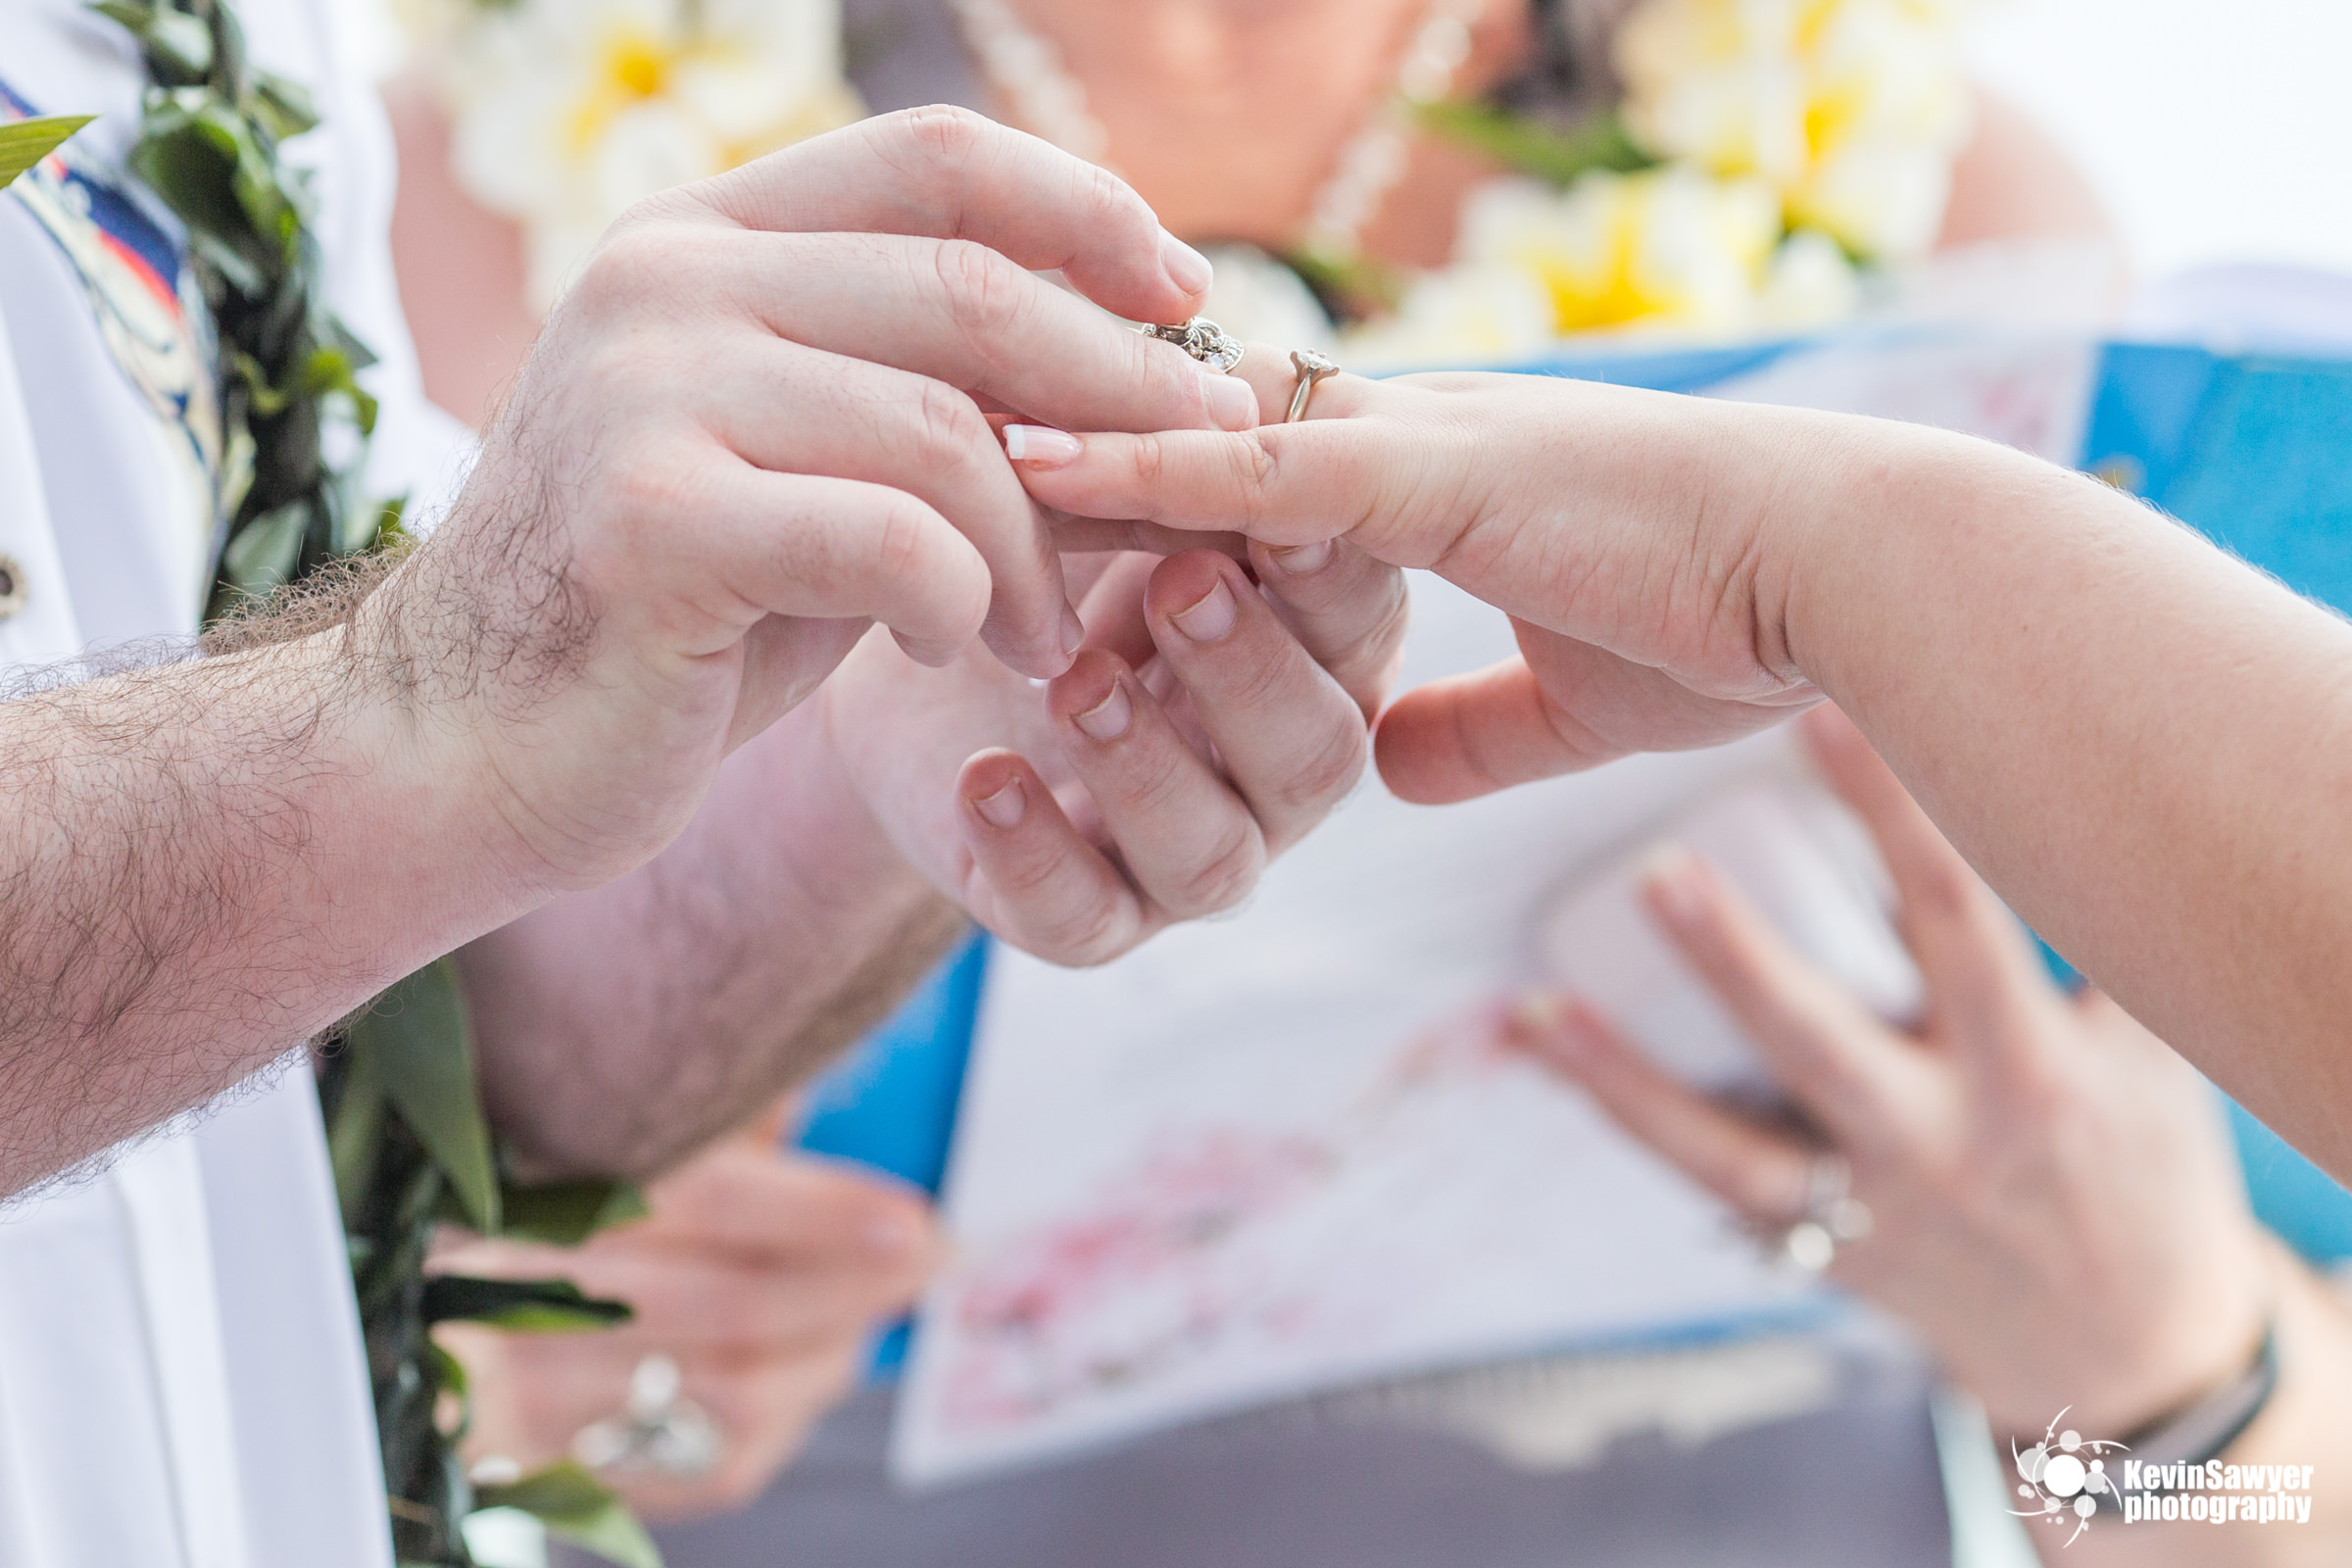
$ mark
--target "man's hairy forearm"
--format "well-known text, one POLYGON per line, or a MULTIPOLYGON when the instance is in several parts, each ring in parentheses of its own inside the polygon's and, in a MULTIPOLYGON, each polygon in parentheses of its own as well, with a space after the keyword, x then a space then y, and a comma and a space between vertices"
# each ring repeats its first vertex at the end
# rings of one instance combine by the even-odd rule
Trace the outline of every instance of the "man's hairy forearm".
POLYGON ((468 835, 465 789, 429 766, 399 703, 387 703, 348 625, 310 600, 282 642, 256 635, 240 650, 0 702, 0 1193, 15 1191, 209 1099, 367 1001, 383 984, 531 902, 489 846, 468 835))
POLYGON ((907 866, 871 824, 822 741, 817 704, 796 711, 729 760, 693 826, 660 858, 608 887, 568 897, 470 946, 461 962, 478 1031, 484 1088, 494 1124, 530 1175, 651 1174, 758 1112, 882 1018, 966 929, 962 916, 907 866))

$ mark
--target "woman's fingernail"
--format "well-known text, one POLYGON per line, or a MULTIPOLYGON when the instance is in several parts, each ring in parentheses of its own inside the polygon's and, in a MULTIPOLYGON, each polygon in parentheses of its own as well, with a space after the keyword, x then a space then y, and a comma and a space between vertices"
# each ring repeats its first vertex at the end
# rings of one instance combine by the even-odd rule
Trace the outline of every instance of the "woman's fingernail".
POLYGON ((1065 603, 1060 630, 1062 649, 1065 656, 1074 660, 1083 647, 1086 639, 1086 629, 1082 620, 1074 608, 1065 603))
POLYGON ((1025 814, 1025 792, 1019 779, 1015 778, 1008 781, 996 792, 988 796, 974 799, 972 803, 979 814, 993 826, 1001 830, 1008 830, 1018 825, 1025 814))
POLYGON ((1258 422, 1258 407, 1253 389, 1249 382, 1230 375, 1209 372, 1203 374, 1204 397, 1212 419, 1223 430, 1237 432, 1254 428, 1258 422))
POLYGON ((1187 638, 1197 644, 1214 643, 1231 631, 1237 618, 1237 605, 1221 573, 1208 592, 1189 608, 1172 613, 1170 619, 1187 638))
POLYGON ((1510 1009, 1509 1026, 1523 1036, 1547 1036, 1559 1028, 1561 1011, 1555 999, 1544 993, 1529 993, 1520 997, 1510 1009))
POLYGON ((1079 437, 1051 427, 1015 423, 1004 426, 1003 433, 1004 448, 1008 459, 1042 468, 1059 467, 1078 458, 1083 453, 1083 443, 1079 437))
POLYGON ((1189 295, 1204 294, 1213 282, 1213 267, 1206 257, 1163 228, 1160 237, 1160 257, 1165 274, 1180 291, 1189 295))
POLYGON ((1123 681, 1114 681, 1109 693, 1094 708, 1075 715, 1073 720, 1082 731, 1097 741, 1105 743, 1114 740, 1126 732, 1132 719, 1132 706, 1123 681))
POLYGON ((1293 575, 1306 575, 1320 570, 1330 562, 1334 551, 1333 542, 1326 540, 1291 548, 1270 550, 1271 561, 1286 573, 1293 575))
POLYGON ((1694 927, 1704 919, 1706 908, 1701 867, 1695 856, 1684 845, 1670 843, 1658 845, 1644 856, 1638 874, 1640 883, 1660 914, 1678 926, 1694 927))

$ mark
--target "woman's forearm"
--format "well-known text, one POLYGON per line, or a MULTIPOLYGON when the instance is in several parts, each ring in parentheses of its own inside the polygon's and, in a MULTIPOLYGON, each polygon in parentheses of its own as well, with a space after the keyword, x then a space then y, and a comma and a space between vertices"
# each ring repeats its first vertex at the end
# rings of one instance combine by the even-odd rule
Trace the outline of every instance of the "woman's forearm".
POLYGON ((2352 1172, 2352 1055, 2343 1049, 2352 996, 2352 628, 2153 512, 2100 484, 1958 436, 1869 421, 1825 421, 1793 496, 1767 526, 1797 544, 1779 582, 1777 619, 1794 662, 1849 712, 1946 832, 2024 917, 2083 970, 2253 1109, 2339 1173, 2352 1172))

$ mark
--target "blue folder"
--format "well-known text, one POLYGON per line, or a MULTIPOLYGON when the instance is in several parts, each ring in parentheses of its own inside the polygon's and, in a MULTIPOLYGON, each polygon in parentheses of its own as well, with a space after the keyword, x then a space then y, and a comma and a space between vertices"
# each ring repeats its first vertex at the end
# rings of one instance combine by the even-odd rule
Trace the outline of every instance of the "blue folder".
MULTIPOLYGON (((2352 363, 2269 357, 2225 357, 2188 347, 2113 344, 2104 349, 2082 466, 2129 487, 2313 599, 2352 612, 2352 363)), ((864 1163, 935 1193, 944 1173, 987 965, 988 942, 974 937, 947 960, 895 1015, 811 1091, 800 1143, 806 1150, 864 1163)), ((2233 1103, 2230 1108, 2257 1215, 2306 1255, 2324 1261, 2352 1257, 2352 1195, 2233 1103)), ((1686 353, 1552 361, 1529 370, 1668 390, 1694 391, 1768 363, 1801 345, 1764 344, 1686 353)))

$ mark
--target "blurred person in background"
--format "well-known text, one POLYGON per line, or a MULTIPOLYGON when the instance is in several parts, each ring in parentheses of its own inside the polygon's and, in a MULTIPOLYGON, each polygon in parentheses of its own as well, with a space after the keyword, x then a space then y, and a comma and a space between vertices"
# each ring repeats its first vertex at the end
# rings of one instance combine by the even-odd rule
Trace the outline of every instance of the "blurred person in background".
POLYGON ((2252 1215, 2219 1096, 2194 1069, 2097 990, 2060 991, 2023 927, 1951 847, 1844 716, 1825 709, 1802 722, 1826 779, 1866 823, 1893 878, 1901 933, 1927 979, 1928 1010, 1909 1030, 1895 1030, 1796 955, 1736 889, 1690 855, 1662 852, 1645 889, 1654 919, 1732 1013, 1789 1099, 1793 1115, 1768 1122, 1696 1091, 1654 1064, 1608 1017, 1575 996, 1533 995, 1513 1016, 1514 1039, 1586 1091, 1625 1129, 1770 1237, 1812 1226, 1831 1279, 1890 1310, 1917 1331, 1949 1379, 1983 1402, 2011 1497, 2045 1561, 2135 1568, 2254 1568, 2345 1561, 2352 1541, 2340 1479, 2352 1469, 2352 1315, 2340 1284, 2315 1271, 2252 1215), (2124 1463, 2315 1466, 2308 1525, 2123 1522, 2118 1492, 2092 1492, 2093 1513, 2077 1513, 2081 1490, 2034 1487, 2018 1454, 2058 1454, 2058 1428, 2125 1446, 2079 1450, 2120 1483, 2124 1463), (1826 1193, 1860 1206, 1843 1242, 1827 1233, 1826 1193))

